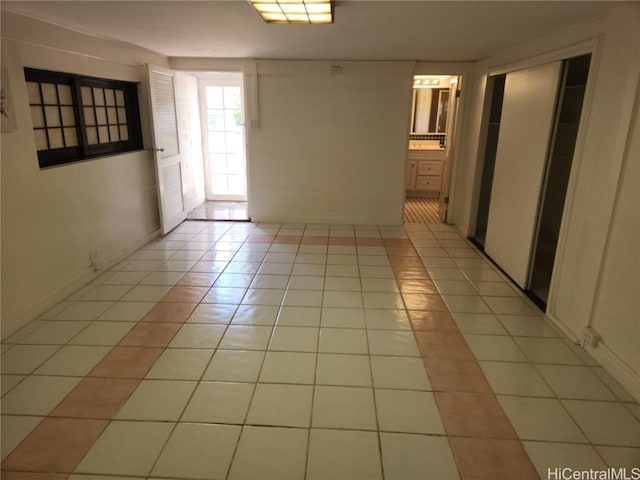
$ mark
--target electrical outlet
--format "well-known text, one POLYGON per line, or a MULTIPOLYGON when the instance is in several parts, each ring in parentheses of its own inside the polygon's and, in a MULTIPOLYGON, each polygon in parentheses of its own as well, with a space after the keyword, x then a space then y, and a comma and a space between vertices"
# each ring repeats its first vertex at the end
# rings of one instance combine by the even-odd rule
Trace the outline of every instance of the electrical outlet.
POLYGON ((584 344, 592 347, 596 347, 601 340, 601 336, 591 327, 587 327, 584 331, 584 344))

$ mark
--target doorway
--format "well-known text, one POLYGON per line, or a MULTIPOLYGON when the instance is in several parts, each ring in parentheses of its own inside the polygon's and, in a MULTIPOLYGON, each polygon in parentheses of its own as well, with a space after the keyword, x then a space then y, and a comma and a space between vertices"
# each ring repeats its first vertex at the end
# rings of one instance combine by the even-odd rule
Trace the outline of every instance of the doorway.
POLYGON ((454 129, 458 110, 458 102, 462 78, 456 75, 414 75, 413 82, 411 116, 405 183, 404 223, 437 223, 446 221, 453 150, 455 135, 454 129))
POLYGON ((205 180, 205 202, 190 213, 189 218, 213 220, 248 220, 247 203, 247 178, 246 155, 244 75, 239 72, 209 72, 199 75, 199 94, 203 144, 205 180))

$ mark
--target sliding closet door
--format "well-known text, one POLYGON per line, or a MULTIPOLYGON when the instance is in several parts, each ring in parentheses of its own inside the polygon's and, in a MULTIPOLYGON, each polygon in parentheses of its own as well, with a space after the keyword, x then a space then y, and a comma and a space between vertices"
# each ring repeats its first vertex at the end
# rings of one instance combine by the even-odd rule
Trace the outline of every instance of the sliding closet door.
POLYGON ((485 251, 522 289, 526 286, 540 194, 554 118, 555 107, 561 68, 561 61, 537 67, 506 74, 503 103, 486 235, 485 251))

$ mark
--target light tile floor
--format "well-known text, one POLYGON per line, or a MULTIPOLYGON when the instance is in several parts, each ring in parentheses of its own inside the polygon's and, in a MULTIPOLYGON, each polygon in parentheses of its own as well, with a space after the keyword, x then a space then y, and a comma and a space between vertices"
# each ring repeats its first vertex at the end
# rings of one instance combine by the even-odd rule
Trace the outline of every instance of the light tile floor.
POLYGON ((135 478, 280 480, 285 479, 514 479, 547 478, 547 468, 568 467, 579 469, 640 466, 640 407, 598 364, 561 334, 551 323, 453 228, 440 224, 413 224, 402 227, 185 222, 166 237, 155 240, 4 341, 2 353, 2 476, 6 479, 64 479, 135 478))

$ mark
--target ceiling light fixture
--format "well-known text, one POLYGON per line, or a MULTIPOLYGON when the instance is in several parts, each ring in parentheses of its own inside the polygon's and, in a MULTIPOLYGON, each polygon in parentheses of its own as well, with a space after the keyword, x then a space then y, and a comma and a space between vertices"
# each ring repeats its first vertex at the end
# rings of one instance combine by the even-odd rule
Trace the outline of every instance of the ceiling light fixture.
POLYGON ((301 24, 328 24, 333 23, 333 7, 332 0, 249 0, 258 13, 261 15, 265 22, 270 23, 301 24))
POLYGON ((439 88, 440 86, 445 80, 450 78, 450 76, 423 75, 415 75, 413 88, 439 88))

